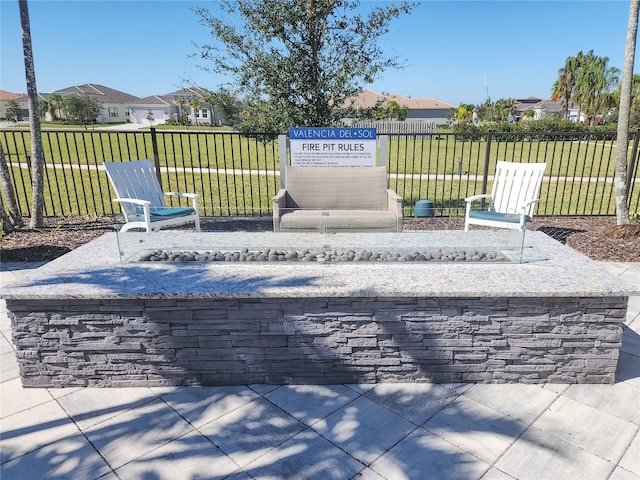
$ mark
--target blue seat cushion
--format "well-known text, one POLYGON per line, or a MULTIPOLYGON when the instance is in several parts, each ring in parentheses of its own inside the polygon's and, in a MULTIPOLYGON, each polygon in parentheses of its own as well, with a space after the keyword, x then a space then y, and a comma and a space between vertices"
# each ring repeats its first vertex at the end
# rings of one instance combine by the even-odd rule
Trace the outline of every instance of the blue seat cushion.
MULTIPOLYGON (((500 213, 500 212, 480 210, 473 210, 469 213, 469 217, 472 218, 484 220, 504 222, 511 223, 520 223, 521 216, 518 214, 500 213)), ((531 217, 525 214, 525 222, 531 222, 531 217)))
POLYGON ((194 214, 195 212, 194 208, 185 207, 177 207, 175 208, 166 208, 151 212, 151 216, 154 217, 166 218, 184 216, 194 214))

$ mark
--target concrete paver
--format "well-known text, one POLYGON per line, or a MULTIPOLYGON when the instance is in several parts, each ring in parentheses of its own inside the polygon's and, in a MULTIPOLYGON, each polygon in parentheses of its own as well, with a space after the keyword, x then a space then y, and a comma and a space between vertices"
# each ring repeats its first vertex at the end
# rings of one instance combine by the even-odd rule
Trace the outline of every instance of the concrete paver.
POLYGON ((301 422, 308 426, 312 425, 339 409, 356 398, 358 394, 344 385, 286 385, 278 388, 264 396, 266 398, 301 422))
POLYGON ((623 457, 619 463, 619 469, 624 469, 640 477, 640 432, 637 432, 635 437, 629 446, 623 457))
POLYGON ((521 434, 526 430, 528 425, 520 421, 502 414, 496 410, 479 403, 472 399, 462 396, 426 423, 423 427, 433 433, 490 464, 494 463, 521 434))
POLYGON ((539 480, 578 479, 589 480, 606 479, 615 468, 615 464, 600 458, 568 442, 563 441, 556 436, 535 428, 531 426, 495 464, 497 468, 519 480, 539 480))
POLYGON ((115 469, 141 457, 162 446, 193 431, 193 427, 189 424, 172 409, 159 399, 150 402, 125 412, 84 430, 85 434, 98 451, 109 463, 115 469))
POLYGON ((365 397, 373 401, 406 420, 418 426, 422 425, 453 401, 460 394, 439 384, 395 384, 379 384, 365 393, 365 397))
POLYGON ((347 479, 356 477, 359 471, 363 468, 362 464, 332 443, 312 430, 307 429, 286 441, 277 448, 270 451, 245 467, 246 473, 255 478, 270 478, 274 479, 287 478, 302 478, 312 480, 324 480, 328 478, 342 478, 347 479))
POLYGON ((202 478, 202 472, 215 472, 216 478, 222 478, 241 471, 240 467, 233 462, 218 448, 195 430, 162 446, 117 469, 116 472, 120 480, 138 480, 148 478, 161 478, 184 479, 202 478))
POLYGON ((416 426, 364 397, 359 397, 338 411, 331 414, 321 421, 314 424, 312 428, 366 466, 370 464, 390 449, 403 438, 416 429, 416 426))
POLYGON ((484 384, 478 384, 473 386, 465 392, 465 397, 471 398, 477 402, 494 409, 517 420, 521 421, 529 425, 543 413, 557 398, 558 394, 552 391, 540 388, 534 385, 516 384, 509 384, 501 385, 499 389, 494 385, 484 384))
POLYGON ((200 427, 200 432, 216 445, 239 465, 246 466, 307 428, 302 423, 263 398, 257 399, 219 418, 200 427))
POLYGON ((259 398, 256 392, 247 387, 241 386, 180 388, 161 396, 164 401, 190 423, 197 428, 216 420, 245 405, 259 398))
POLYGON ((599 457, 612 462, 617 463, 625 452, 638 429, 636 425, 566 397, 561 397, 549 407, 537 421, 533 423, 533 427, 574 445, 599 457))
POLYGON ((483 473, 489 469, 490 465, 477 457, 440 437, 422 428, 418 428, 400 442, 392 449, 372 464, 371 469, 385 479, 398 479, 402 478, 431 480, 446 479, 460 480, 472 478, 480 478, 483 473))

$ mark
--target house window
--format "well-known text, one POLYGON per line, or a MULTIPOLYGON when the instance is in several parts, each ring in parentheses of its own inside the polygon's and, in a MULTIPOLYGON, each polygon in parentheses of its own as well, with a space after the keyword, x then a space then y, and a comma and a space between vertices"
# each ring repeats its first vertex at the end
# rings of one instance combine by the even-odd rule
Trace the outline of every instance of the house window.
POLYGON ((208 110, 206 109, 202 109, 201 111, 201 115, 203 119, 209 118, 208 117, 208 110))
POLYGON ((108 107, 108 114, 110 118, 117 118, 118 116, 118 111, 117 107, 108 107))

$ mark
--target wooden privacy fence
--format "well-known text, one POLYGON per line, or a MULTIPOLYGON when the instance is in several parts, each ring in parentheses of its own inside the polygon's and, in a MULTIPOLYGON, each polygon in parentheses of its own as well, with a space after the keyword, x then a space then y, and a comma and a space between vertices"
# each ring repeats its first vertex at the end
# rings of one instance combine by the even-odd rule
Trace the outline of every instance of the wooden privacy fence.
POLYGON ((419 135, 428 134, 432 134, 436 132, 436 126, 435 122, 420 121, 414 120, 409 120, 405 121, 382 121, 360 122, 355 123, 352 127, 365 128, 376 128, 378 135, 400 135, 415 134, 419 135))
MULTIPOLYGON (((124 161, 148 158, 153 159, 160 173, 163 190, 200 193, 201 214, 209 216, 239 216, 270 215, 272 211, 271 199, 281 187, 278 136, 259 134, 246 136, 233 132, 212 132, 158 131, 153 128, 149 131, 90 131, 56 130, 42 132, 45 160, 45 216, 108 215, 118 211, 102 165, 105 161, 124 161)), ((417 200, 432 200, 436 215, 455 216, 463 214, 464 198, 490 189, 496 161, 533 162, 545 161, 547 165, 537 215, 575 216, 615 215, 614 177, 616 150, 615 134, 536 133, 491 132, 482 134, 426 133, 389 136, 387 144, 389 184, 404 200, 404 214, 412 217, 417 200)), ((28 216, 31 212, 30 134, 23 130, 0 130, 0 137, 22 215, 28 216)), ((638 157, 640 134, 634 131, 628 157, 629 183, 628 205, 632 215, 640 214, 640 171, 638 157)))

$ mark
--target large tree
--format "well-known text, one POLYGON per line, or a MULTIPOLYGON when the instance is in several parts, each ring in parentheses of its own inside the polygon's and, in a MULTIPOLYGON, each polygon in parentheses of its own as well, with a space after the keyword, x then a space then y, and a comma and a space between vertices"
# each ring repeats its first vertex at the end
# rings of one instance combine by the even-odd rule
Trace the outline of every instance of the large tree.
POLYGON ((222 124, 231 125, 238 123, 243 107, 242 103, 233 92, 226 88, 220 87, 216 92, 209 92, 203 96, 205 102, 212 106, 212 107, 219 115, 222 124))
POLYGON ((194 95, 188 100, 188 104, 191 109, 192 113, 195 123, 196 127, 198 124, 198 119, 199 111, 201 107, 201 102, 199 97, 194 95))
POLYGON ((553 85, 551 100, 556 101, 560 100, 563 108, 563 119, 567 119, 569 114, 569 110, 577 75, 578 61, 577 57, 568 57, 565 62, 565 66, 558 70, 559 77, 553 85))
POLYGON ((95 124, 103 106, 100 101, 92 97, 85 95, 71 95, 64 99, 64 109, 66 113, 67 120, 72 123, 81 124, 86 127, 89 124, 95 124))
POLYGON ((395 56, 386 55, 377 40, 388 31, 390 22, 404 13, 409 13, 417 4, 400 1, 383 5, 347 0, 222 0, 218 4, 222 12, 239 19, 220 18, 205 8, 195 9, 202 24, 208 27, 215 42, 209 45, 199 45, 200 57, 207 62, 202 68, 231 77, 239 91, 244 94, 244 130, 259 128, 264 131, 280 132, 291 126, 323 126, 335 124, 338 119, 350 115, 350 111, 336 112, 336 107, 342 107, 346 98, 357 95, 364 85, 372 83, 385 69, 401 67, 401 61, 395 56))
POLYGON ((64 100, 61 95, 57 93, 54 93, 49 96, 48 101, 49 113, 51 121, 55 121, 61 118, 64 114, 64 100))
POLYGON ((493 112, 494 120, 499 121, 507 121, 510 115, 513 116, 516 112, 516 100, 512 98, 506 98, 502 99, 498 99, 493 105, 493 112))
POLYGON ((600 57, 594 54, 592 50, 585 54, 579 53, 578 57, 578 67, 574 90, 574 97, 576 101, 580 103, 581 107, 590 118, 592 125, 598 114, 604 113, 604 108, 608 106, 608 101, 612 93, 613 88, 617 87, 619 79, 619 69, 608 66, 609 57, 600 57))
POLYGON ((24 57, 29 115, 31 144, 32 184, 32 212, 30 222, 30 228, 43 228, 44 194, 44 154, 42 142, 35 69, 33 56, 27 0, 19 0, 19 6, 22 31, 23 53, 24 57))
POLYGON ((628 145, 628 132, 632 93, 635 50, 637 35, 639 7, 640 0, 631 0, 629 14, 622 79, 620 89, 620 102, 618 118, 617 144, 614 183, 617 220, 618 225, 629 224, 629 215, 627 203, 628 189, 628 174, 627 167, 628 145))
POLYGON ((12 123, 16 123, 21 120, 21 108, 16 100, 9 100, 6 104, 6 109, 5 114, 6 120, 12 123))
POLYGON ((0 215, 2 219, 2 233, 10 233, 16 228, 22 227, 24 224, 21 217, 13 185, 11 181, 11 174, 5 158, 4 151, 0 143, 0 191, 3 193, 0 196, 0 215))

